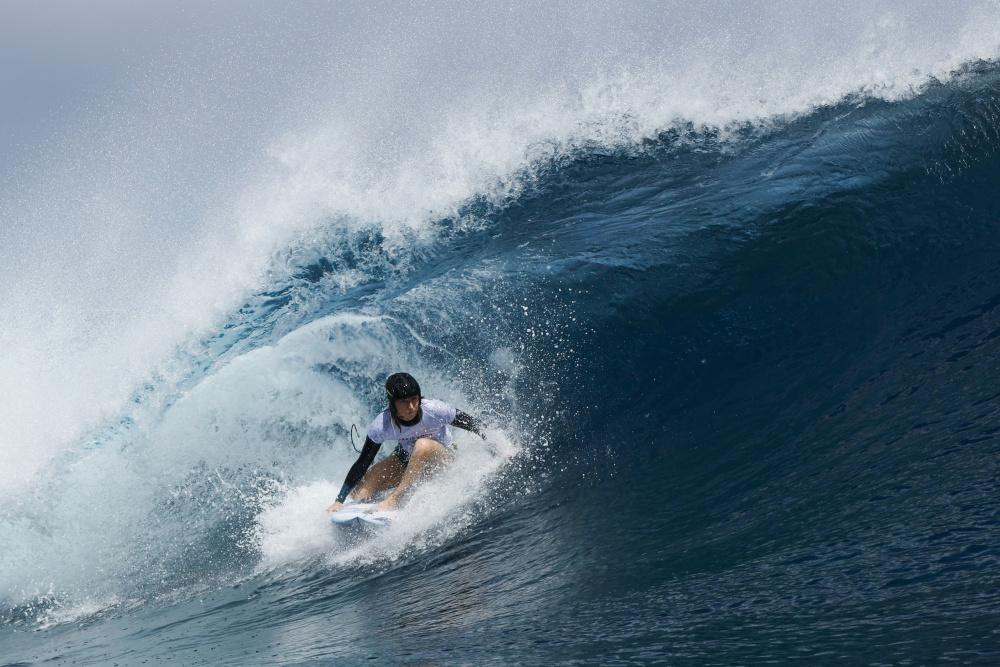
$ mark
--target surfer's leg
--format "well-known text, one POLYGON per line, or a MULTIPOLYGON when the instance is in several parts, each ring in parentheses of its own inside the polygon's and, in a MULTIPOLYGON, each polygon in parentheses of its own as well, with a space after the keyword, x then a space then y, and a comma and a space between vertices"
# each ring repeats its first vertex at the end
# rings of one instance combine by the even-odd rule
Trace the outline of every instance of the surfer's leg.
POLYGON ((422 438, 416 441, 408 464, 396 489, 391 495, 379 504, 378 509, 385 510, 390 510, 395 508, 414 484, 426 473, 442 467, 450 460, 451 456, 447 449, 440 443, 430 438, 422 438))
POLYGON ((374 494, 393 487, 400 483, 404 470, 404 465, 397 456, 389 456, 381 461, 372 465, 350 495, 355 501, 362 502, 374 494))

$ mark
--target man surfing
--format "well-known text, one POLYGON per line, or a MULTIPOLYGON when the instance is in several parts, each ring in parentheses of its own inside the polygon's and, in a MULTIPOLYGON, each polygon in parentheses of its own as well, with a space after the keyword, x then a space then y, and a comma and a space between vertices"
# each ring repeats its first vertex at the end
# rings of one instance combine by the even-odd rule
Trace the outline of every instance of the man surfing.
POLYGON ((346 499, 362 502, 381 491, 396 487, 392 493, 375 507, 375 511, 394 510, 417 481, 428 472, 442 468, 451 458, 449 425, 473 432, 485 439, 482 422, 442 401, 422 397, 419 385, 411 375, 402 372, 391 375, 385 383, 388 406, 370 425, 360 456, 350 469, 335 503, 326 510, 331 513, 341 509, 346 499), (382 444, 387 440, 399 443, 392 454, 376 464, 371 465, 382 444))

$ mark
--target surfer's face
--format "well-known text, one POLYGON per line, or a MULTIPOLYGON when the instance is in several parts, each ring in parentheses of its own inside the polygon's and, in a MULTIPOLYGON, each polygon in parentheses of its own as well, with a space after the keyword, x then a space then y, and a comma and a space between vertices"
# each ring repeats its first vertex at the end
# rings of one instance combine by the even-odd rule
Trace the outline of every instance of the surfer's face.
POLYGON ((396 412, 403 421, 411 421, 416 417, 419 410, 420 400, 420 396, 416 396, 409 398, 397 400, 395 402, 396 412))

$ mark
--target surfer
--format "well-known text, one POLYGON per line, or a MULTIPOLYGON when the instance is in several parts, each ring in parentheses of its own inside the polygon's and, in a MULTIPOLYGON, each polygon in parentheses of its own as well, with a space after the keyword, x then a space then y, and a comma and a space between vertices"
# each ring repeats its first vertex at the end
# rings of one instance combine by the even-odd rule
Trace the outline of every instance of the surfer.
POLYGON ((327 512, 335 512, 341 509, 346 498, 361 502, 381 491, 396 487, 392 494, 377 505, 375 509, 381 511, 395 509, 406 494, 425 473, 444 466, 451 457, 448 425, 471 431, 485 439, 482 422, 442 401, 422 397, 419 385, 409 373, 395 373, 389 377, 385 384, 388 406, 370 425, 360 456, 350 469, 335 503, 328 508, 327 512), (398 441, 397 447, 391 455, 374 465, 372 463, 382 444, 388 440, 398 441))

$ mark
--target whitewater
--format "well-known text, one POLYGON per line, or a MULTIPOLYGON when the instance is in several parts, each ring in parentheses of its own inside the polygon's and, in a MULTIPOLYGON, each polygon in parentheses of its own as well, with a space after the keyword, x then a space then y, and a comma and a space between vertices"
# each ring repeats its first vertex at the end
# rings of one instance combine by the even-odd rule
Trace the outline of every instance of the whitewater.
POLYGON ((178 29, 152 57, 36 125, 19 148, 0 157, 0 664, 140 664, 169 659, 184 664, 756 664, 797 660, 812 664, 993 664, 1000 550, 998 357, 1000 333, 1000 4, 910 2, 514 3, 489 7, 458 3, 213 5, 211 21, 178 29), (384 407, 383 381, 400 369, 417 376, 425 393, 485 419, 490 442, 460 433, 454 466, 415 492, 397 526, 361 541, 333 530, 324 511, 337 494, 370 420, 384 407))

